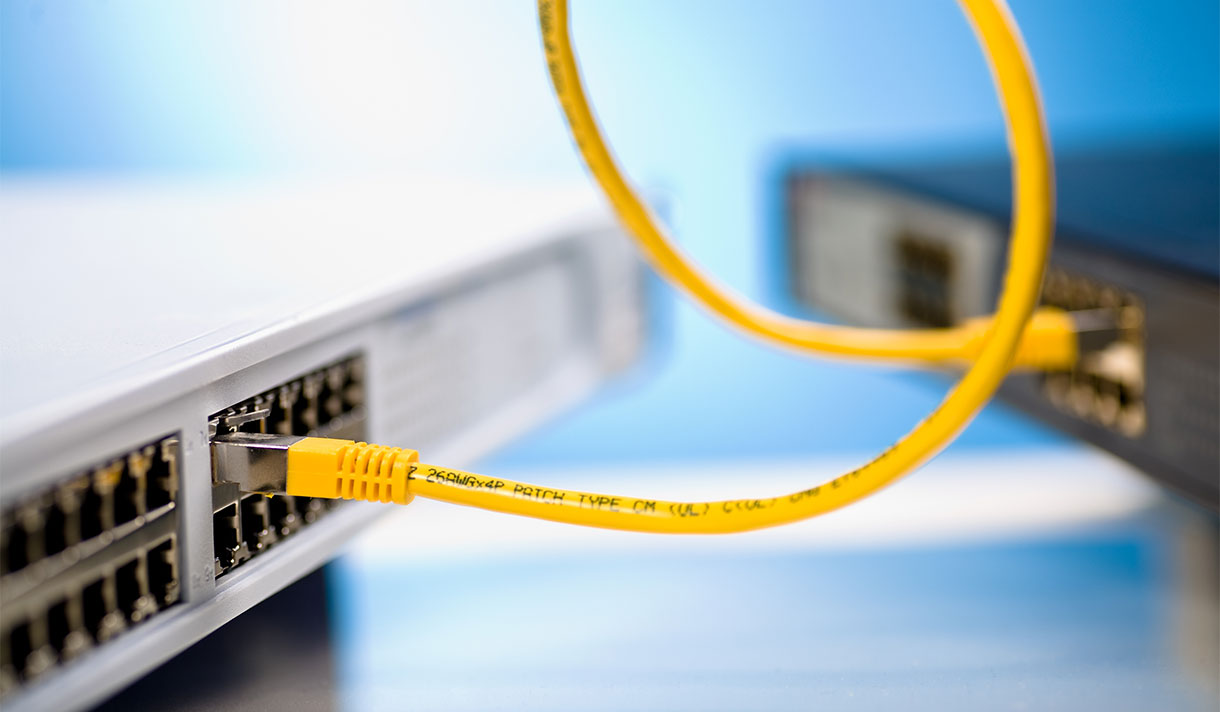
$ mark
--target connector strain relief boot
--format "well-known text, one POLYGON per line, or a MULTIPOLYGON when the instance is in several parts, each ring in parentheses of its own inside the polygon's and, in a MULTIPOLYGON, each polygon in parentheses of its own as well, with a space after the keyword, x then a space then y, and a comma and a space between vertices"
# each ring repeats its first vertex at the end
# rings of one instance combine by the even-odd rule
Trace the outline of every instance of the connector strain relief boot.
POLYGON ((418 452, 414 450, 376 445, 353 441, 321 438, 305 438, 288 449, 287 493, 292 495, 403 504, 409 503, 414 496, 408 491, 408 477, 418 460, 418 452))

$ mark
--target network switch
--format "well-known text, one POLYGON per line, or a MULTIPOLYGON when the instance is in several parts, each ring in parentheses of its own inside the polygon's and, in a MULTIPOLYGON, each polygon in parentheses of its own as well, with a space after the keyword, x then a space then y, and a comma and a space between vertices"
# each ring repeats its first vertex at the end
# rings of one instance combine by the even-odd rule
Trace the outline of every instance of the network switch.
POLYGON ((255 494, 215 477, 211 440, 232 431, 322 435, 398 443, 459 467, 578 401, 640 354, 646 327, 641 265, 624 237, 590 191, 534 190, 427 181, 333 186, 177 187, 4 184, 0 193, 7 230, 26 245, 0 285, 0 299, 25 300, 52 269, 77 292, 49 294, 20 315, 0 311, 0 679, 5 710, 81 709, 93 705, 327 561, 359 530, 391 509, 368 504, 255 494), (108 267, 61 259, 64 252, 105 239, 108 267), (140 290, 111 289, 115 280, 139 280, 140 290), (372 261, 346 264, 360 254, 372 261))
MULTIPOLYGON (((1108 328, 1081 334, 1079 363, 1066 372, 1012 374, 1000 391, 1002 397, 1052 424, 1128 459, 1182 494, 1212 508, 1220 507, 1220 348, 1219 229, 1217 225, 1220 152, 1212 139, 1201 143, 1063 155, 1058 159, 1059 226, 1041 301, 1072 311, 1108 328)), ((784 163, 776 198, 784 299, 795 298, 796 309, 816 309, 856 324, 888 328, 940 327, 990 313, 1000 292, 1010 195, 1006 165, 994 161, 886 166, 885 162, 848 162, 811 159, 784 163)))

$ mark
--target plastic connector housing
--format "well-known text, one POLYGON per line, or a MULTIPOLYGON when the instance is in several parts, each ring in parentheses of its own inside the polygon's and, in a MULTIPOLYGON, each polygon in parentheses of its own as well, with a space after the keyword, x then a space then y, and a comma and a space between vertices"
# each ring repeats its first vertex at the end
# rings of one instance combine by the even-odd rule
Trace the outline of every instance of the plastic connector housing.
POLYGON ((306 438, 288 448, 287 463, 287 491, 290 495, 389 503, 408 504, 413 497, 408 490, 408 478, 419 458, 417 451, 369 444, 355 441, 319 438, 306 438))

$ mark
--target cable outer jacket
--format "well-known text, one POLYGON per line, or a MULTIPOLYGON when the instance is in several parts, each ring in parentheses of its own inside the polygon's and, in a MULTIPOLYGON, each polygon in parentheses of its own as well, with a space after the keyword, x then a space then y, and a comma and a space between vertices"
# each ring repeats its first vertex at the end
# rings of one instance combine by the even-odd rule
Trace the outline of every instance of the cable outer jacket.
MULTIPOLYGON (((985 321, 947 328, 914 330, 870 329, 818 323, 788 317, 752 303, 704 273, 680 251, 623 176, 601 134, 584 91, 571 44, 566 0, 541 0, 538 4, 543 43, 550 77, 577 148, 625 227, 654 268, 700 305, 734 327, 770 343, 802 352, 845 357, 896 360, 911 363, 969 363, 980 353, 979 344, 989 324, 985 321)), ((1002 94, 1021 94, 1023 84, 1032 88, 1022 61, 1012 61, 1011 48, 1022 54, 1011 22, 995 22, 987 17, 1001 11, 993 0, 965 0, 963 6, 975 24, 985 48, 994 49, 992 66, 1002 94)), ((1045 369, 1067 368, 1074 362, 1076 337, 1069 321, 1055 320, 1056 329, 1032 332, 1027 338, 1039 342, 1017 352, 1013 365, 1045 369)), ((1028 102, 1014 101, 1014 108, 1028 102)))

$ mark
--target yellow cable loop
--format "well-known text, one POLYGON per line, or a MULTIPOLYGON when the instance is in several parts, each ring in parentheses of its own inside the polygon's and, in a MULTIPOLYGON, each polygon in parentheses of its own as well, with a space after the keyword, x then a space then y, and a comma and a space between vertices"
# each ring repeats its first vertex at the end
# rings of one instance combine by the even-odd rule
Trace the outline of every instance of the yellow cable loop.
MULTIPOLYGON (((1027 323, 1036 306, 1051 241, 1053 181, 1049 147, 1035 80, 1015 23, 1001 0, 959 0, 987 55, 1002 104, 1013 165, 1014 213, 1004 292, 971 366, 938 407, 909 433, 870 462, 819 486, 779 497, 703 502, 670 502, 546 488, 421 464, 407 475, 411 495, 554 521, 623 530, 663 533, 725 533, 747 531, 807 519, 847 505, 881 489, 926 461, 956 437, 997 389, 1011 366, 1027 323)), ((600 134, 584 95, 570 43, 566 0, 538 0, 539 16, 550 76, 581 154, 626 226, 663 275, 719 315, 746 330, 784 344, 846 355, 888 355, 910 358, 946 358, 947 332, 918 332, 898 335, 893 332, 848 330, 787 320, 742 303, 705 279, 670 244, 618 170, 600 134)))
MULTIPOLYGON (((674 245, 623 176, 601 134, 585 94, 570 40, 566 0, 540 0, 538 4, 543 41, 550 77, 580 154, 624 224, 654 268, 698 303, 733 326, 776 345, 829 355, 926 362, 973 362, 985 340, 990 318, 976 319, 954 328, 897 331, 882 329, 866 329, 816 323, 787 317, 742 299, 700 271, 674 245)), ((1075 359, 1076 336, 1069 317, 1057 308, 1039 310, 1024 347, 1014 359, 1014 365, 1053 369, 1069 367, 1075 359)), ((995 68, 1004 93, 1005 76, 1011 74, 1013 85, 1019 84, 1015 73, 1025 73, 1023 61, 1009 72, 997 62, 995 68)), ((999 28, 991 34, 975 19, 985 46, 1000 41, 1000 35, 1016 34, 999 28)), ((1020 53, 1020 41, 1010 37, 1012 49, 1020 53)), ((971 3, 964 3, 969 15, 979 15, 971 3)))

